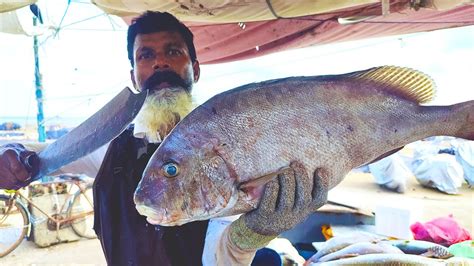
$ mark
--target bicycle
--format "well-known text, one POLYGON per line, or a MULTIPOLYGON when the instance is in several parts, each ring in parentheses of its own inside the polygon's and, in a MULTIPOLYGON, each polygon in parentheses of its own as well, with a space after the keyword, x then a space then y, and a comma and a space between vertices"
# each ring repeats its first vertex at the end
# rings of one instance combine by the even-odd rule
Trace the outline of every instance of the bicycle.
MULTIPOLYGON (((28 236, 31 230, 31 225, 38 219, 32 216, 25 206, 24 202, 28 203, 30 208, 34 208, 47 217, 47 226, 48 230, 59 232, 60 229, 70 226, 74 232, 81 237, 90 239, 97 238, 92 227, 94 218, 92 195, 92 183, 80 175, 61 175, 52 181, 44 182, 40 183, 41 187, 51 189, 49 192, 66 194, 67 197, 64 203, 60 208, 58 203, 54 204, 56 210, 54 214, 50 214, 33 202, 31 198, 23 194, 21 190, 11 191, 5 190, 6 195, 0 195, 0 258, 5 256, 10 253, 18 247, 26 236, 28 236)), ((33 191, 35 184, 32 183, 27 188, 33 191)), ((41 194, 36 190, 37 195, 41 194)))

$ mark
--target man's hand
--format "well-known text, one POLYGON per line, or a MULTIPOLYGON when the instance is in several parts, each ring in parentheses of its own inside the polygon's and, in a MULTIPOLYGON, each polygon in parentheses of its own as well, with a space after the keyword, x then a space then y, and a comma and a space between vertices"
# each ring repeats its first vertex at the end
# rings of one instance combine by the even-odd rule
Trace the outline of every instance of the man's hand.
POLYGON ((28 185, 31 181, 32 174, 38 172, 39 163, 39 159, 36 153, 28 150, 22 144, 8 144, 0 147, 0 189, 18 189, 28 185))
POLYGON ((288 170, 283 173, 278 175, 277 179, 270 182, 266 185, 265 191, 257 209, 243 215, 237 220, 232 223, 230 227, 230 240, 241 249, 257 249, 263 247, 270 241, 281 233, 292 228, 299 223, 306 219, 308 215, 312 213, 326 203, 328 191, 327 180, 328 176, 322 168, 318 168, 312 177, 309 176, 304 166, 297 162, 292 162, 288 170))

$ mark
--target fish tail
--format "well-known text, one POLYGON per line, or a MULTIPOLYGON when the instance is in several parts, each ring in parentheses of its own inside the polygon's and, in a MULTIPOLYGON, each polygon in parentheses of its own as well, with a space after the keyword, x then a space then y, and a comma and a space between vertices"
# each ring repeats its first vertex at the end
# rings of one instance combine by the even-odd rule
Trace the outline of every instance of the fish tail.
POLYGON ((470 101, 453 105, 452 108, 453 113, 456 118, 454 120, 459 122, 461 126, 455 133, 455 137, 461 138, 469 140, 474 140, 474 100, 470 101))

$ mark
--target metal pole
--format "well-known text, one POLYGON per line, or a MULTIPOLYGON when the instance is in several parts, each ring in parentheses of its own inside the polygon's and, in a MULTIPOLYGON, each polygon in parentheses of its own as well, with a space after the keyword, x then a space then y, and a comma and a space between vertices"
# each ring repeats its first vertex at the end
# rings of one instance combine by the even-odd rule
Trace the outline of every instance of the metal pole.
MULTIPOLYGON (((38 111, 37 115, 38 135, 38 142, 45 142, 46 138, 45 130, 44 125, 43 102, 43 91, 40 71, 39 70, 38 44, 38 40, 35 34, 33 38, 34 42, 34 47, 33 45, 34 50, 35 68, 35 84, 36 88, 35 92, 36 96, 38 111)), ((33 16, 33 25, 36 26, 37 24, 37 18, 33 16)))

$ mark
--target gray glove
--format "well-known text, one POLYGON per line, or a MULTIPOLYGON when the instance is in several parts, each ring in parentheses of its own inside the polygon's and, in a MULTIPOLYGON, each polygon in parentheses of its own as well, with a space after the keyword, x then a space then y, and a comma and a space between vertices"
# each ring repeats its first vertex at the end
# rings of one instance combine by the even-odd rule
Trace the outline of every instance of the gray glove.
POLYGON ((265 246, 270 241, 283 232, 290 229, 307 218, 307 216, 315 211, 327 202, 328 186, 328 176, 326 172, 323 168, 318 168, 312 177, 309 176, 305 168, 301 163, 293 162, 288 170, 278 175, 276 179, 267 184, 262 198, 259 204, 258 208, 241 216, 230 225, 230 240, 241 249, 257 249, 265 246))
POLYGON ((28 185, 31 181, 32 174, 37 173, 39 166, 39 158, 35 152, 27 150, 22 144, 8 144, 0 147, 0 189, 18 189, 28 185))

